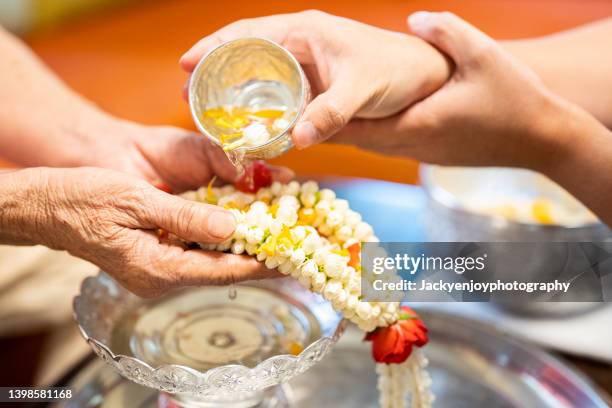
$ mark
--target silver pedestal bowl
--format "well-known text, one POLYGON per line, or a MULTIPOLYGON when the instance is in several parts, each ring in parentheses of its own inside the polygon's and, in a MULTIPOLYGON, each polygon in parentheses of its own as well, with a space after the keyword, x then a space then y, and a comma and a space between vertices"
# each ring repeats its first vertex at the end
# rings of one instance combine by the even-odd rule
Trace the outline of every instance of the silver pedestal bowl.
POLYGON ((245 283, 236 286, 237 297, 229 296, 227 287, 202 287, 183 289, 154 300, 142 299, 128 292, 102 271, 97 277, 89 277, 83 282, 80 293, 74 300, 74 314, 82 334, 95 353, 122 376, 135 383, 161 391, 160 405, 170 400, 172 407, 253 407, 284 407, 282 389, 272 389, 307 370, 323 358, 344 332, 346 324, 326 300, 302 287, 295 281, 287 278, 245 283))

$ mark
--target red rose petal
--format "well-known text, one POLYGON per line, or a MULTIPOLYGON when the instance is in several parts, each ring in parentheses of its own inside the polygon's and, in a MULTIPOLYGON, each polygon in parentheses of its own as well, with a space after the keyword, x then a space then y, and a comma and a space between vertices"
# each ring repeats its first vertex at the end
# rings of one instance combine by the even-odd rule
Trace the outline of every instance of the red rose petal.
POLYGON ((256 193, 261 188, 270 186, 272 183, 272 173, 264 161, 254 161, 245 167, 244 173, 234 184, 236 188, 240 191, 248 193, 256 193))

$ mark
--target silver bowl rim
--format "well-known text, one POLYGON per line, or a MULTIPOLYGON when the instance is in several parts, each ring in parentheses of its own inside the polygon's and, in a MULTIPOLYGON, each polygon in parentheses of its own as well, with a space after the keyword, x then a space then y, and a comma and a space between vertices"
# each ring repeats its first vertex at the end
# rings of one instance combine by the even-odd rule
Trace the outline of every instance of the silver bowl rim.
MULTIPOLYGON (((336 343, 345 331, 348 321, 339 315, 337 326, 331 335, 323 335, 307 346, 298 355, 286 354, 280 354, 267 358, 253 367, 249 367, 238 364, 231 364, 215 367, 205 371, 201 371, 181 364, 164 364, 154 367, 134 356, 114 353, 108 345, 90 335, 82 323, 80 302, 84 302, 83 288, 92 284, 101 284, 99 279, 108 278, 123 292, 138 298, 125 289, 109 275, 100 270, 97 275, 87 277, 82 281, 79 293, 73 299, 73 317, 77 324, 80 333, 93 350, 98 355, 120 373, 130 380, 150 387, 154 387, 163 391, 194 393, 193 391, 173 391, 161 388, 156 384, 147 384, 123 373, 121 367, 124 362, 130 362, 147 369, 154 375, 167 370, 187 372, 194 376, 200 383, 217 374, 221 374, 231 369, 243 371, 245 378, 261 372, 266 364, 275 361, 291 362, 295 364, 312 350, 326 343, 330 346, 336 343)), ((280 383, 280 380, 274 383, 267 384, 266 387, 280 383)), ((297 370, 294 375, 299 374, 305 370, 297 370)))
POLYGON ((294 117, 285 131, 272 138, 262 145, 247 147, 243 149, 247 154, 262 150, 276 142, 290 132, 302 115, 308 102, 309 90, 309 84, 301 65, 294 55, 281 45, 271 40, 261 37, 254 36, 250 37, 244 37, 238 38, 221 43, 206 53, 200 60, 194 69, 190 77, 188 87, 189 93, 188 97, 191 116, 198 130, 217 146, 220 146, 219 140, 209 133, 203 125, 198 117, 196 110, 195 89, 199 79, 197 74, 201 71, 205 60, 214 53, 236 42, 246 40, 255 40, 264 42, 277 48, 290 59, 297 68, 300 78, 301 85, 300 94, 300 104, 294 117))
POLYGON ((448 209, 457 212, 463 216, 469 217, 481 223, 492 227, 497 221, 501 219, 509 225, 515 228, 530 230, 542 230, 553 231, 557 230, 584 231, 594 231, 598 230, 605 231, 609 229, 607 225, 601 222, 594 222, 580 225, 570 226, 566 226, 555 224, 535 224, 509 220, 500 216, 482 214, 471 211, 460 205, 454 195, 434 182, 432 174, 435 168, 441 168, 445 166, 442 166, 421 163, 419 166, 419 180, 428 198, 448 209))

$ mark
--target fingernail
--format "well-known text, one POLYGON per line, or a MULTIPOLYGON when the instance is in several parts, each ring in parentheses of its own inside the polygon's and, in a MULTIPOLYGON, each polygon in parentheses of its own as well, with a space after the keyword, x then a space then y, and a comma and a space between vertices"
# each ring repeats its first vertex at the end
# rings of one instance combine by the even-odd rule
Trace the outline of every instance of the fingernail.
POLYGON ((316 143, 319 139, 319 135, 317 130, 313 124, 309 121, 305 121, 297 124, 294 129, 293 133, 294 137, 294 141, 297 148, 302 149, 310 146, 316 143))
POLYGON ((410 27, 412 31, 419 31, 423 29, 428 25, 428 21, 432 13, 425 11, 420 11, 416 12, 409 16, 408 20, 410 27))
POLYGON ((216 238, 227 238, 234 232, 235 228, 236 221, 234 217, 230 212, 224 211, 215 211, 211 213, 208 219, 208 231, 210 235, 216 238))

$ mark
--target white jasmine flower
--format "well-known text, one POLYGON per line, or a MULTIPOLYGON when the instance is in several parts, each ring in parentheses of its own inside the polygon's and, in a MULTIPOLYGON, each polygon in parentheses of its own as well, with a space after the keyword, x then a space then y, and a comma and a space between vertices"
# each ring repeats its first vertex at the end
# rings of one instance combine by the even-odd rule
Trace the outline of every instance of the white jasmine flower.
POLYGON ((290 122, 287 120, 283 118, 277 118, 273 123, 273 129, 279 132, 285 131, 290 125, 290 122))
POLYGON ((335 235, 340 241, 346 241, 352 237, 353 231, 351 227, 347 225, 342 226, 336 230, 335 235))
POLYGON ((377 318, 381 315, 381 311, 382 311, 380 306, 378 305, 373 305, 371 314, 372 318, 377 318))
POLYGON ((270 233, 275 236, 279 235, 282 231, 283 227, 283 223, 279 220, 278 219, 274 219, 270 222, 269 227, 270 233))
POLYGON ((333 233, 333 228, 326 224, 320 224, 318 228, 320 233, 323 235, 327 236, 331 236, 333 233))
POLYGON ((231 196, 221 196, 217 202, 217 205, 223 207, 228 205, 233 202, 235 202, 231 196))
POLYGON ((350 293, 360 293, 361 289, 361 278, 358 274, 354 273, 348 278, 347 287, 350 293))
POLYGON ((302 244, 302 248, 307 255, 313 254, 321 245, 321 240, 317 233, 312 233, 305 237, 305 238, 302 244))
POLYGON ((294 196, 290 195, 281 196, 278 202, 279 206, 279 207, 283 207, 287 206, 292 207, 295 209, 297 209, 300 207, 298 199, 294 196))
POLYGON ((302 273, 304 276, 308 276, 310 278, 314 277, 315 274, 319 273, 317 265, 313 260, 307 260, 301 268, 302 273))
POLYGON ((336 197, 336 196, 335 192, 329 189, 321 189, 320 192, 320 198, 322 201, 326 201, 329 203, 333 202, 333 201, 336 197))
POLYGON ((326 216, 322 214, 318 214, 320 215, 317 215, 313 223, 313 226, 318 228, 319 227, 324 224, 326 216))
POLYGON ((301 193, 304 194, 312 194, 316 193, 319 189, 319 188, 318 184, 314 181, 308 181, 304 183, 303 183, 301 187, 301 193))
POLYGON ((359 301, 357 296, 353 294, 352 294, 348 296, 346 308, 351 310, 356 311, 359 301))
POLYGON ((311 279, 312 286, 315 291, 320 293, 323 289, 327 280, 327 278, 325 274, 320 272, 317 272, 311 279))
POLYGON ((299 276, 298 280, 300 283, 301 284, 308 289, 312 288, 311 287, 311 279, 302 275, 303 276, 299 276))
POLYGON ((302 226, 297 226, 293 228, 292 228, 290 232, 291 238, 294 242, 299 242, 303 241, 307 234, 307 229, 302 226))
POLYGON ((367 302, 359 302, 356 309, 356 312, 359 317, 365 320, 369 319, 371 317, 372 311, 372 306, 367 302))
POLYGON ((342 289, 340 289, 333 300, 333 305, 335 310, 341 310, 345 308, 348 298, 348 294, 346 290, 342 289))
POLYGON ((274 256, 270 256, 265 259, 265 265, 268 269, 272 269, 277 268, 280 264, 281 263, 279 257, 274 256))
POLYGON ((287 262, 282 263, 278 268, 279 271, 284 274, 287 275, 291 273, 293 266, 293 264, 289 261, 285 261, 287 262))
POLYGON ((329 248, 325 247, 326 246, 322 246, 315 250, 315 251, 313 255, 313 260, 319 265, 324 265, 326 261, 328 256, 338 256, 334 254, 331 254, 329 248))
POLYGON ((292 264, 291 275, 293 277, 297 279, 301 277, 303 275, 301 269, 292 264))
POLYGON ((231 244, 231 252, 236 255, 241 254, 245 251, 245 242, 242 240, 238 240, 231 244))
POLYGON ((294 226, 297 221, 298 217, 297 212, 295 208, 290 206, 279 206, 276 215, 276 219, 280 221, 285 225, 290 226, 294 226))
POLYGON ((250 146, 258 146, 263 144, 267 142, 270 138, 270 134, 268 131, 266 126, 261 123, 255 122, 243 128, 243 138, 245 139, 245 143, 250 146))
POLYGON ((306 255, 303 249, 299 248, 295 250, 294 250, 291 255, 291 260, 295 265, 299 265, 303 263, 306 257, 306 255))
POLYGON ((332 206, 334 209, 339 211, 343 213, 349 209, 349 204, 347 200, 343 199, 335 199, 332 206))
POLYGON ((253 255, 256 253, 257 249, 258 248, 256 244, 252 244, 248 243, 245 245, 245 249, 248 255, 253 255))
POLYGON ((273 196, 273 195, 270 188, 267 188, 263 187, 258 190, 255 195, 255 198, 260 201, 271 200, 273 196))
POLYGON ((283 189, 282 190, 282 194, 285 195, 295 196, 299 193, 300 189, 300 184, 296 181, 291 181, 289 184, 285 185, 283 189))
POLYGON ((268 210, 268 205, 262 201, 256 201, 251 204, 247 214, 265 214, 268 210))
MULTIPOLYGON (((343 271, 346 266, 346 261, 342 256, 335 254, 331 253, 324 257, 324 268, 327 275, 332 278, 341 278, 343 271)), ((314 256, 315 260, 317 256, 317 252, 316 251, 314 256)))
POLYGON ((314 193, 302 193, 300 196, 300 200, 302 203, 304 207, 309 208, 313 207, 315 205, 316 201, 316 197, 314 193))
POLYGON ((256 228, 251 228, 247 231, 246 236, 246 241, 251 244, 255 244, 260 243, 263 239, 264 235, 264 231, 260 228, 258 227, 254 227, 256 228))
POLYGON ((315 212, 319 215, 327 215, 331 208, 329 201, 325 201, 321 200, 315 206, 315 212))
POLYGON ((328 213, 326 220, 326 225, 327 225, 333 229, 334 228, 338 227, 343 221, 344 218, 343 213, 337 210, 333 210, 328 213))
POLYGON ((276 196, 279 196, 281 192, 282 188, 282 184, 280 182, 274 181, 276 182, 273 182, 270 188, 271 193, 276 196))
POLYGON ((220 195, 225 196, 227 196, 236 191, 233 185, 229 184, 224 186, 223 186, 219 189, 220 195))
POLYGON ((370 236, 373 232, 372 227, 368 224, 364 222, 359 222, 355 228, 355 236, 358 240, 362 240, 365 238, 370 236))
POLYGON ((323 291, 324 298, 330 301, 334 300, 338 294, 341 289, 342 291, 342 284, 339 282, 335 280, 329 280, 326 284, 323 291))

